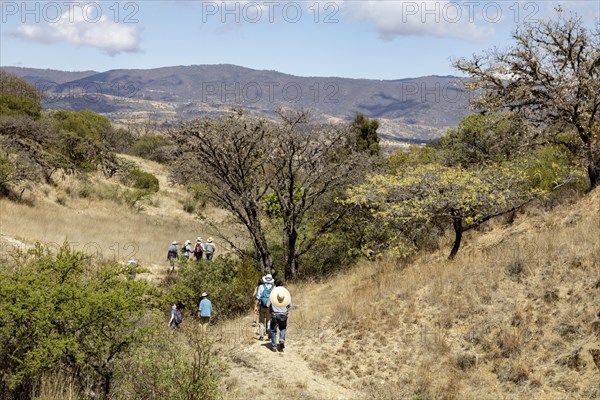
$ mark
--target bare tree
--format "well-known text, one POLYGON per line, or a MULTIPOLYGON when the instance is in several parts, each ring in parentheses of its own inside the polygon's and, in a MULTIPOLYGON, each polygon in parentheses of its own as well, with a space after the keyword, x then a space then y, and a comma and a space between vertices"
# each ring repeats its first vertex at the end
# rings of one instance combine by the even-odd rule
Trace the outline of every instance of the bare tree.
POLYGON ((540 143, 561 143, 580 159, 587 169, 591 189, 600 184, 600 56, 600 26, 592 31, 585 28, 582 19, 573 16, 566 18, 559 7, 556 20, 541 21, 519 27, 513 34, 516 44, 506 51, 491 50, 481 55, 476 55, 469 59, 460 59, 454 62, 454 67, 474 78, 466 84, 466 89, 480 93, 471 103, 473 108, 481 110, 508 110, 522 113, 533 123, 544 128, 539 135, 540 143), (575 131, 570 139, 564 130, 575 131))
POLYGON ((263 273, 273 273, 273 260, 268 247, 260 217, 263 198, 270 188, 270 182, 268 170, 269 154, 269 143, 273 133, 272 125, 265 120, 251 118, 240 112, 220 119, 201 119, 185 124, 180 128, 169 132, 170 136, 178 146, 180 153, 174 164, 171 177, 173 181, 183 184, 196 182, 206 185, 207 196, 214 204, 231 212, 246 228, 251 237, 257 253, 259 263, 263 273))
POLYGON ((265 236, 261 219, 269 201, 277 204, 278 213, 283 225, 282 234, 286 278, 297 278, 298 258, 310 250, 322 235, 328 232, 342 217, 345 211, 344 207, 325 207, 334 203, 335 196, 348 186, 356 172, 362 170, 359 166, 366 156, 364 152, 355 151, 354 140, 355 136, 349 125, 322 125, 308 123, 307 112, 279 112, 281 120, 276 122, 248 117, 242 113, 217 119, 203 119, 183 125, 180 129, 170 132, 181 153, 174 167, 172 178, 175 182, 187 184, 198 182, 206 185, 207 197, 217 205, 230 211, 247 229, 253 241, 263 272, 274 272, 272 257, 265 236))
POLYGON ((298 270, 298 259, 315 245, 319 237, 333 227, 344 215, 344 208, 328 209, 329 213, 316 212, 319 202, 326 201, 333 202, 332 197, 350 184, 365 157, 364 153, 354 151, 355 134, 349 125, 324 125, 308 123, 308 116, 306 112, 286 112, 279 109, 279 114, 282 119, 273 142, 273 149, 269 161, 274 172, 273 188, 281 208, 281 216, 283 224, 283 243, 286 278, 296 278, 298 270))

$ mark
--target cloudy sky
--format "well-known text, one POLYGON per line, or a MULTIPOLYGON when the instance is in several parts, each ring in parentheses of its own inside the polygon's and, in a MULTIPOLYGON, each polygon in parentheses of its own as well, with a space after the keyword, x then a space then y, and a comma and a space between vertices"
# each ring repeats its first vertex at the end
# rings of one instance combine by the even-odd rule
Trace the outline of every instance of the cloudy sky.
POLYGON ((596 0, 572 1, 463 1, 337 0, 191 1, 167 0, 82 2, 69 0, 47 1, 0 1, 0 65, 17 66, 77 71, 88 70, 102 71, 121 68, 150 68, 178 65, 207 64, 234 64, 251 68, 274 70, 301 76, 335 76, 355 78, 396 79, 419 76, 457 74, 450 66, 451 59, 477 53, 495 46, 502 48, 510 45, 510 34, 518 24, 551 16, 559 3, 566 12, 577 12, 590 27, 600 21, 600 3, 596 0))

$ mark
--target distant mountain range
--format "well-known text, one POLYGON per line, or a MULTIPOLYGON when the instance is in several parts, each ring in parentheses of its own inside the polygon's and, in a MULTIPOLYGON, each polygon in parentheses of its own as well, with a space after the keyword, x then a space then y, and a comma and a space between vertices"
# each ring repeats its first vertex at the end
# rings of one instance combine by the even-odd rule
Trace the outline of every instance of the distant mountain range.
POLYGON ((89 71, 76 72, 14 67, 1 67, 5 71, 18 75, 37 87, 45 96, 43 107, 49 109, 92 110, 105 115, 115 121, 125 122, 148 119, 168 123, 204 116, 221 114, 238 105, 257 115, 272 116, 278 107, 300 108, 310 110, 313 118, 331 121, 350 121, 358 112, 380 120, 380 133, 384 139, 392 141, 427 141, 441 136, 446 129, 455 126, 467 114, 468 94, 457 85, 459 78, 451 76, 432 76, 394 80, 353 79, 334 77, 300 77, 273 71, 251 69, 233 65, 196 65, 145 69, 122 69, 103 72, 89 71))

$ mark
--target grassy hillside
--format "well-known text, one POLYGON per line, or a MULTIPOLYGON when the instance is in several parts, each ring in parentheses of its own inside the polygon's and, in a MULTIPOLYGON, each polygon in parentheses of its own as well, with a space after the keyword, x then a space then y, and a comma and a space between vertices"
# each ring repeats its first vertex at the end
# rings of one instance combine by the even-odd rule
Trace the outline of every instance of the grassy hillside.
MULTIPOLYGON (((160 191, 132 207, 123 197, 122 191, 127 189, 113 180, 108 180, 98 174, 84 182, 67 176, 56 186, 35 186, 25 193, 25 203, 16 203, 0 198, 0 243, 2 252, 6 253, 17 248, 24 249, 38 242, 56 249, 65 241, 77 250, 82 250, 89 255, 125 262, 132 257, 151 270, 157 279, 166 273, 168 265, 166 258, 167 249, 174 239, 181 243, 188 239, 194 242, 197 237, 216 236, 217 232, 206 223, 205 216, 222 225, 222 230, 230 237, 236 237, 235 228, 226 226, 227 214, 221 210, 195 203, 183 189, 168 183, 166 168, 158 163, 130 156, 121 156, 139 165, 144 171, 153 173, 159 179, 160 191), (195 212, 186 212, 183 206, 189 202, 198 208, 195 212)), ((219 250, 228 251, 224 244, 219 250)))
POLYGON ((285 354, 273 354, 254 339, 248 318, 225 325, 221 351, 229 356, 233 371, 227 383, 232 398, 245 398, 249 395, 266 395, 271 390, 261 383, 269 381, 281 392, 281 398, 450 399, 600 399, 600 307, 600 190, 576 203, 547 212, 534 209, 517 217, 511 225, 491 224, 482 232, 471 233, 465 248, 453 262, 446 261, 446 251, 419 256, 411 263, 389 260, 361 264, 350 273, 335 277, 322 284, 291 285, 294 303, 285 354))
MULTIPOLYGON (((587 399, 600 398, 600 191, 596 191, 576 202, 545 211, 537 206, 516 216, 513 222, 495 221, 476 232, 468 232, 464 247, 453 262, 445 260, 452 238, 441 238, 442 251, 420 255, 410 262, 392 259, 361 263, 351 270, 320 283, 290 284, 293 301, 285 353, 273 353, 255 337, 250 315, 213 326, 214 350, 227 361, 229 372, 222 382, 223 397, 231 400, 268 396, 276 389, 281 399, 587 399)), ((170 242, 215 234, 202 218, 184 211, 185 192, 168 184, 165 169, 161 165, 131 157, 144 170, 159 177, 161 191, 143 203, 139 211, 104 194, 112 183, 97 176, 86 183, 87 195, 80 182, 67 178, 55 187, 38 187, 28 194, 30 205, 0 200, 0 237, 3 253, 39 241, 46 244, 69 242, 91 253, 126 261, 131 255, 151 270, 149 278, 160 283, 166 270, 165 252, 170 242)), ((204 207, 202 214, 220 222, 223 230, 230 238, 242 233, 227 222, 227 215, 219 210, 204 207)), ((197 325, 189 323, 184 329, 195 330, 197 325)))

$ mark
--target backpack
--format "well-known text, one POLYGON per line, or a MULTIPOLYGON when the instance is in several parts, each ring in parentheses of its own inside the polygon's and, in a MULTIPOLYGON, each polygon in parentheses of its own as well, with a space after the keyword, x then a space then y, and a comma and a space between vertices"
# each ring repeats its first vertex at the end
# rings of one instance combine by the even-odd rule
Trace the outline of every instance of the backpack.
POLYGON ((197 254, 202 252, 202 247, 200 243, 196 243, 194 252, 197 253, 197 254))
POLYGON ((263 285, 263 291, 261 296, 259 300, 261 306, 264 307, 268 307, 270 294, 273 288, 273 284, 269 288, 265 285, 263 285))
POLYGON ((176 310, 175 319, 175 323, 177 324, 181 324, 183 318, 182 313, 180 309, 178 309, 176 310))

